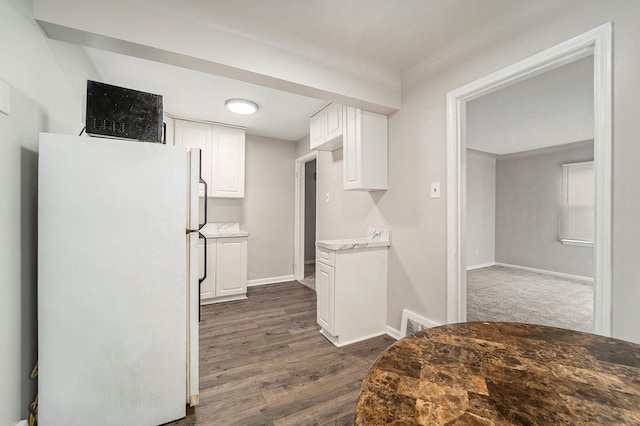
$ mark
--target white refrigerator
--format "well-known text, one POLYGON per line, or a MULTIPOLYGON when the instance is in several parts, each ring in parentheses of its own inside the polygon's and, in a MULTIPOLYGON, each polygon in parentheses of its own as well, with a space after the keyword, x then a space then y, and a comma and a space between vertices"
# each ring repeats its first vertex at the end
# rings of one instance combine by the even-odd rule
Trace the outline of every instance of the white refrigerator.
POLYGON ((184 417, 187 405, 198 404, 198 343, 199 287, 198 266, 199 190, 200 151, 161 144, 48 134, 40 134, 38 191, 38 290, 39 423, 45 426, 66 425, 157 425, 184 417))

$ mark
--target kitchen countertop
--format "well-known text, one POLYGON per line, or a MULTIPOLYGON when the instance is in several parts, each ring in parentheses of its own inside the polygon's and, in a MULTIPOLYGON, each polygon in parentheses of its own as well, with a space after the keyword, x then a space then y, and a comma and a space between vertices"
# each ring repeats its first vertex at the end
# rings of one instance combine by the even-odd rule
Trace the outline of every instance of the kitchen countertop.
POLYGON ((374 240, 366 238, 361 238, 357 239, 324 240, 317 241, 315 246, 331 250, 345 250, 376 247, 390 247, 390 241, 386 240, 374 240))
POLYGON ((465 424, 483 425, 548 424, 640 424, 640 345, 587 333, 537 325, 513 323, 461 323, 427 329, 400 340, 388 348, 373 364, 363 381, 356 407, 356 424, 416 424, 420 425, 465 424))
POLYGON ((246 237, 250 234, 246 231, 240 230, 239 223, 207 223, 200 231, 205 237, 210 238, 219 238, 242 237, 246 237))
POLYGON ((206 238, 219 238, 242 237, 246 237, 250 234, 246 231, 240 231, 242 230, 234 231, 205 231, 204 228, 200 231, 206 238))
POLYGON ((390 230, 371 228, 367 228, 367 237, 360 238, 329 240, 320 240, 315 242, 317 247, 335 251, 378 247, 389 247, 391 244, 390 230))

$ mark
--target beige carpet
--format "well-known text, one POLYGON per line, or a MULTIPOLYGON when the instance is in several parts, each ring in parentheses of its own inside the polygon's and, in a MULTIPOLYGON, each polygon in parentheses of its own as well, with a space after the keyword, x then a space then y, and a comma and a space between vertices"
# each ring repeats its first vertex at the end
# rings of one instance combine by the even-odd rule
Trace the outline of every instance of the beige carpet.
POLYGON ((467 321, 509 321, 547 325, 581 331, 591 332, 593 327, 593 286, 587 283, 516 269, 495 266, 467 272, 467 321))

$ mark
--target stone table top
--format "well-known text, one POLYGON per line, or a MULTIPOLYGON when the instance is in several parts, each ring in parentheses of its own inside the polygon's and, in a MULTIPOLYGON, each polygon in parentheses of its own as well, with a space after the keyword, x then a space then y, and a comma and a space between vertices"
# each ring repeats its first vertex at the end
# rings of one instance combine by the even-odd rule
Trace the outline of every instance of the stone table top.
POLYGON ((363 380, 356 408, 355 423, 359 425, 384 425, 388 424, 417 425, 469 424, 478 425, 524 425, 640 424, 640 345, 586 333, 545 326, 514 323, 482 323, 478 322, 447 325, 428 329, 402 339, 391 346, 376 360, 363 380))

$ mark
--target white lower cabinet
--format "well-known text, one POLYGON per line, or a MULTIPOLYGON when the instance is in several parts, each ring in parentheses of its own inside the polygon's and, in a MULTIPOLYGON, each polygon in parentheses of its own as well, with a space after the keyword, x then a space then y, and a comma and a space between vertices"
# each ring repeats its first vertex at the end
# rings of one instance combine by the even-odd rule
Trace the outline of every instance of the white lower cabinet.
POLYGON ((335 318, 334 311, 335 303, 334 299, 335 291, 335 283, 334 268, 318 261, 316 269, 316 282, 317 304, 317 321, 320 326, 329 333, 335 335, 335 318))
POLYGON ((321 333, 336 346, 340 347, 386 333, 387 280, 388 260, 388 247, 375 247, 355 249, 330 250, 318 247, 316 270, 317 321, 321 328, 321 333))
POLYGON ((205 259, 204 239, 199 239, 199 255, 198 264, 200 268, 199 277, 204 276, 204 265, 206 261, 206 267, 207 275, 205 280, 200 283, 200 296, 202 304, 206 300, 213 298, 215 295, 215 261, 216 257, 215 253, 216 247, 216 239, 207 239, 207 255, 205 259))
POLYGON ((201 284, 201 304, 208 304, 234 300, 245 299, 247 291, 247 237, 220 237, 220 238, 207 238, 207 256, 204 260, 204 241, 200 240, 199 250, 200 266, 201 264, 200 276, 204 275, 204 261, 207 265, 207 277, 201 284))

